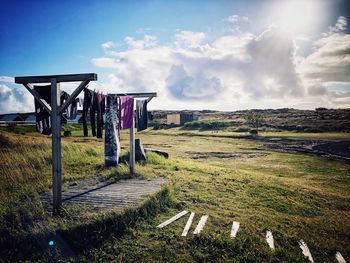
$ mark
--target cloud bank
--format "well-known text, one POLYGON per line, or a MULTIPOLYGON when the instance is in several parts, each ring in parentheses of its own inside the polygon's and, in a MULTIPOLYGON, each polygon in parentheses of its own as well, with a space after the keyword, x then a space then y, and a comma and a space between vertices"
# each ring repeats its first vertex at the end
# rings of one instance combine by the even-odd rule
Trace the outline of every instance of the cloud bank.
MULTIPOLYGON (((100 88, 108 92, 149 91, 155 91, 159 92, 158 108, 212 108, 224 110, 232 110, 240 108, 285 107, 313 108, 319 106, 332 107, 338 107, 338 101, 342 98, 342 106, 350 107, 350 100, 346 98, 347 93, 343 91, 334 91, 332 83, 341 83, 345 87, 350 87, 350 35, 345 33, 347 22, 346 17, 339 17, 337 23, 313 41, 313 48, 311 53, 304 58, 297 54, 298 48, 292 35, 276 26, 271 26, 259 35, 235 30, 214 39, 209 35, 203 32, 179 31, 174 34, 172 43, 159 44, 156 36, 145 35, 142 39, 138 40, 128 36, 124 40, 127 46, 127 50, 108 52, 105 57, 92 58, 92 65, 110 70, 108 82, 99 84, 100 88)), ((248 18, 235 15, 228 17, 228 23, 237 28, 240 23, 247 23, 248 18)))

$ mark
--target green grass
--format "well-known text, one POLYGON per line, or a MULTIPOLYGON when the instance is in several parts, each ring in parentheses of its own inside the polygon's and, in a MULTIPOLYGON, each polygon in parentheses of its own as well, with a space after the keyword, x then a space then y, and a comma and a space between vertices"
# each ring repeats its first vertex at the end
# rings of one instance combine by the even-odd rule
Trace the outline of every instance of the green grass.
MULTIPOLYGON (((157 262, 308 262, 302 256, 297 243, 301 238, 306 241, 316 262, 334 262, 335 251, 340 251, 346 259, 350 256, 349 234, 350 230, 350 164, 312 156, 249 150, 260 146, 258 141, 218 137, 198 137, 180 136, 183 131, 172 129, 164 131, 148 131, 137 134, 145 146, 166 151, 170 154, 170 159, 165 159, 155 154, 148 154, 148 162, 136 166, 136 174, 148 178, 167 176, 168 184, 163 196, 158 195, 139 209, 109 214, 97 214, 79 207, 67 209, 60 218, 54 218, 43 208, 37 195, 33 194, 49 188, 51 183, 50 152, 50 139, 40 135, 20 135, 2 131, 0 140, 5 142, 0 151, 2 160, 0 169, 3 180, 0 184, 2 214, 0 224, 0 234, 6 234, 17 245, 26 240, 28 211, 42 220, 42 224, 52 231, 58 230, 75 250, 82 262, 101 261, 127 262, 132 261, 157 262), (187 238, 180 237, 188 215, 163 229, 157 229, 156 225, 184 209, 196 212, 194 221, 187 238), (225 158, 209 157, 205 159, 191 159, 194 153, 219 152, 240 153, 241 158, 225 158), (192 234, 199 217, 208 213, 209 218, 203 232, 198 236, 192 234), (264 239, 267 228, 273 232, 275 239, 276 251, 270 251, 264 239), (238 221, 242 224, 236 239, 229 238, 232 221, 238 221), (252 158, 244 157, 249 153, 258 153, 262 155, 252 158), (25 195, 27 201, 18 205, 25 195)), ((82 138, 77 129, 77 134, 63 140, 63 177, 66 184, 84 178, 99 178, 103 180, 116 180, 130 176, 126 165, 108 169, 103 169, 103 141, 92 138, 82 138)), ((122 145, 128 147, 128 134, 122 132, 122 145)), ((51 257, 64 259, 58 254, 46 254, 42 259, 47 260, 51 257)), ((23 257, 31 255, 21 253, 23 257)))
MULTIPOLYGON (((249 135, 249 132, 241 132, 225 130, 214 130, 216 129, 209 130, 201 129, 203 130, 193 129, 194 130, 189 129, 175 128, 162 130, 152 131, 148 131, 147 134, 152 134, 175 135, 181 135, 179 136, 188 135, 194 135, 218 137, 240 137, 249 135)), ((286 137, 295 138, 318 139, 350 139, 350 133, 336 132, 310 133, 306 132, 286 131, 277 132, 263 131, 259 131, 258 135, 265 137, 286 137)))

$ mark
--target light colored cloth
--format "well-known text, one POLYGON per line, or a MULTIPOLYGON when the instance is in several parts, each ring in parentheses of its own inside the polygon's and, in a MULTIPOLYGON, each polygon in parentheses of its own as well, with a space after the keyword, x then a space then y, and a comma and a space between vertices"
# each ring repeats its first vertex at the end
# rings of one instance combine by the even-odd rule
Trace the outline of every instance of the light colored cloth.
POLYGON ((118 112, 118 103, 116 95, 107 95, 106 115, 105 128, 105 146, 104 150, 105 154, 105 167, 113 166, 117 166, 119 162, 120 150, 119 133, 118 129, 119 129, 118 121, 119 123, 118 112))
POLYGON ((132 127, 134 115, 134 98, 131 96, 120 96, 119 98, 120 122, 120 129, 129 129, 132 127))

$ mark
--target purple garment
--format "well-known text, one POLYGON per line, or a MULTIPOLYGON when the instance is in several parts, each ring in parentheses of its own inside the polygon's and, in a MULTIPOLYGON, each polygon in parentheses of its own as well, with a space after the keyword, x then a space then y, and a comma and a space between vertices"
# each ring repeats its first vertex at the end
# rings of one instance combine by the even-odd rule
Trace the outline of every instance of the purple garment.
POLYGON ((132 127, 134 114, 134 98, 130 96, 120 96, 119 98, 120 100, 120 104, 119 102, 120 108, 120 129, 128 129, 132 127))

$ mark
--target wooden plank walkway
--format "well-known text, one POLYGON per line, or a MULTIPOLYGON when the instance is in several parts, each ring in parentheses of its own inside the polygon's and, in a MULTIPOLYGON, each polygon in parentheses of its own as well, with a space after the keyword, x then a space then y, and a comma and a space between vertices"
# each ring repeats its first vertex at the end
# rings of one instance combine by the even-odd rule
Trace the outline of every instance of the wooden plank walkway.
MULTIPOLYGON (((150 180, 135 179, 121 180, 115 183, 102 183, 89 187, 85 187, 82 189, 77 188, 73 189, 68 189, 62 192, 63 205, 74 204, 89 206, 96 210, 105 209, 109 209, 124 208, 138 205, 145 199, 145 195, 152 194, 159 191, 162 185, 167 180, 161 177, 156 179, 150 180)), ((52 203, 52 196, 47 194, 42 195, 42 200, 46 203, 52 203)))

